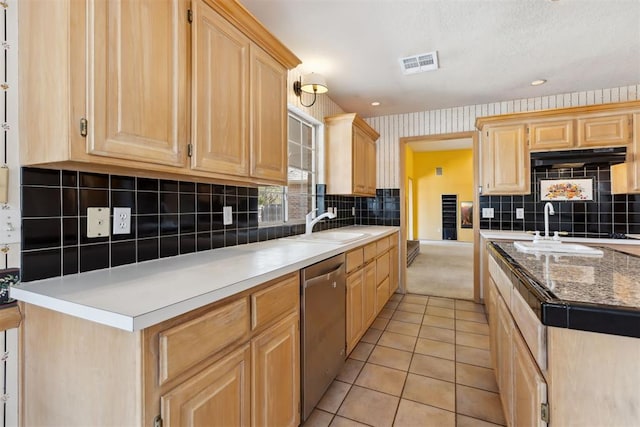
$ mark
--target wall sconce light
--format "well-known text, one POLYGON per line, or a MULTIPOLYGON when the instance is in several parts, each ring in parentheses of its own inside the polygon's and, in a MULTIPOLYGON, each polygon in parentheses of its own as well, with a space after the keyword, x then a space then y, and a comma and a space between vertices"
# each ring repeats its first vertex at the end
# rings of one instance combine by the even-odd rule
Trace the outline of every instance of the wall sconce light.
POLYGON ((310 73, 300 77, 300 79, 294 82, 293 87, 294 92, 300 99, 301 104, 306 107, 311 107, 315 102, 318 94, 326 93, 328 90, 325 78, 318 74, 314 73, 310 73), (313 101, 307 105, 303 103, 301 98, 302 92, 315 94, 314 95, 313 101))

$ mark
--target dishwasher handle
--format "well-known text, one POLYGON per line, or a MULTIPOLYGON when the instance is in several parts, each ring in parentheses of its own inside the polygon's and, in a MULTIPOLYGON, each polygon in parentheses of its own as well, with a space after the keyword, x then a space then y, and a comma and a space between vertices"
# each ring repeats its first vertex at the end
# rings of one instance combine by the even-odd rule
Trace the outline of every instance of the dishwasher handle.
POLYGON ((338 267, 331 271, 322 275, 311 278, 304 281, 304 289, 309 288, 322 283, 329 283, 334 282, 335 286, 335 280, 337 276, 343 274, 343 265, 345 264, 340 264, 338 267))

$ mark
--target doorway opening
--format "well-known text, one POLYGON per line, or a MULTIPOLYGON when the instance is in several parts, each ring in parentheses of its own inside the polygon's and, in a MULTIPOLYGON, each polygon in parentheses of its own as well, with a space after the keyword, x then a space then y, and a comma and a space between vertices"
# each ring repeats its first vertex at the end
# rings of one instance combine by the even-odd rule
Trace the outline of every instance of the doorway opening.
POLYGON ((419 253, 414 255, 415 260, 406 271, 406 292, 454 298, 479 300, 474 258, 476 251, 474 245, 479 224, 472 206, 477 204, 477 195, 474 191, 477 178, 476 164, 477 132, 459 133, 401 139, 401 183, 405 188, 400 192, 408 201, 400 206, 407 207, 403 215, 406 226, 407 247, 419 243, 419 253))

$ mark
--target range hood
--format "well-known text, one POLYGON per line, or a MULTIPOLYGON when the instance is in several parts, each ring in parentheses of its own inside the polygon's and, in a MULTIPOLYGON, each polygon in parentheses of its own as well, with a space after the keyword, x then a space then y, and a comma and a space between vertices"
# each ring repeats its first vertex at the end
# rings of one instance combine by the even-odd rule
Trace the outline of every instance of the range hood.
POLYGON ((586 165, 612 165, 622 163, 626 160, 626 147, 609 147, 607 148, 602 148, 575 150, 540 152, 531 153, 531 168, 536 169, 563 168, 577 168, 586 165))

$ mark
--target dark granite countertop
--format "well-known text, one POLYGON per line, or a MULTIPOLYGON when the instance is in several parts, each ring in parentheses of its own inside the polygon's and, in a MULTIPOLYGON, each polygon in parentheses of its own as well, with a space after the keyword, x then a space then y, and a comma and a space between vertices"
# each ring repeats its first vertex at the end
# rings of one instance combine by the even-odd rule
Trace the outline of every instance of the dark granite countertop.
POLYGON ((490 242, 489 246, 490 252, 496 255, 502 268, 513 283, 515 288, 524 298, 545 325, 640 338, 640 257, 602 247, 603 256, 587 256, 556 254, 534 254, 518 251, 511 242, 490 242))

